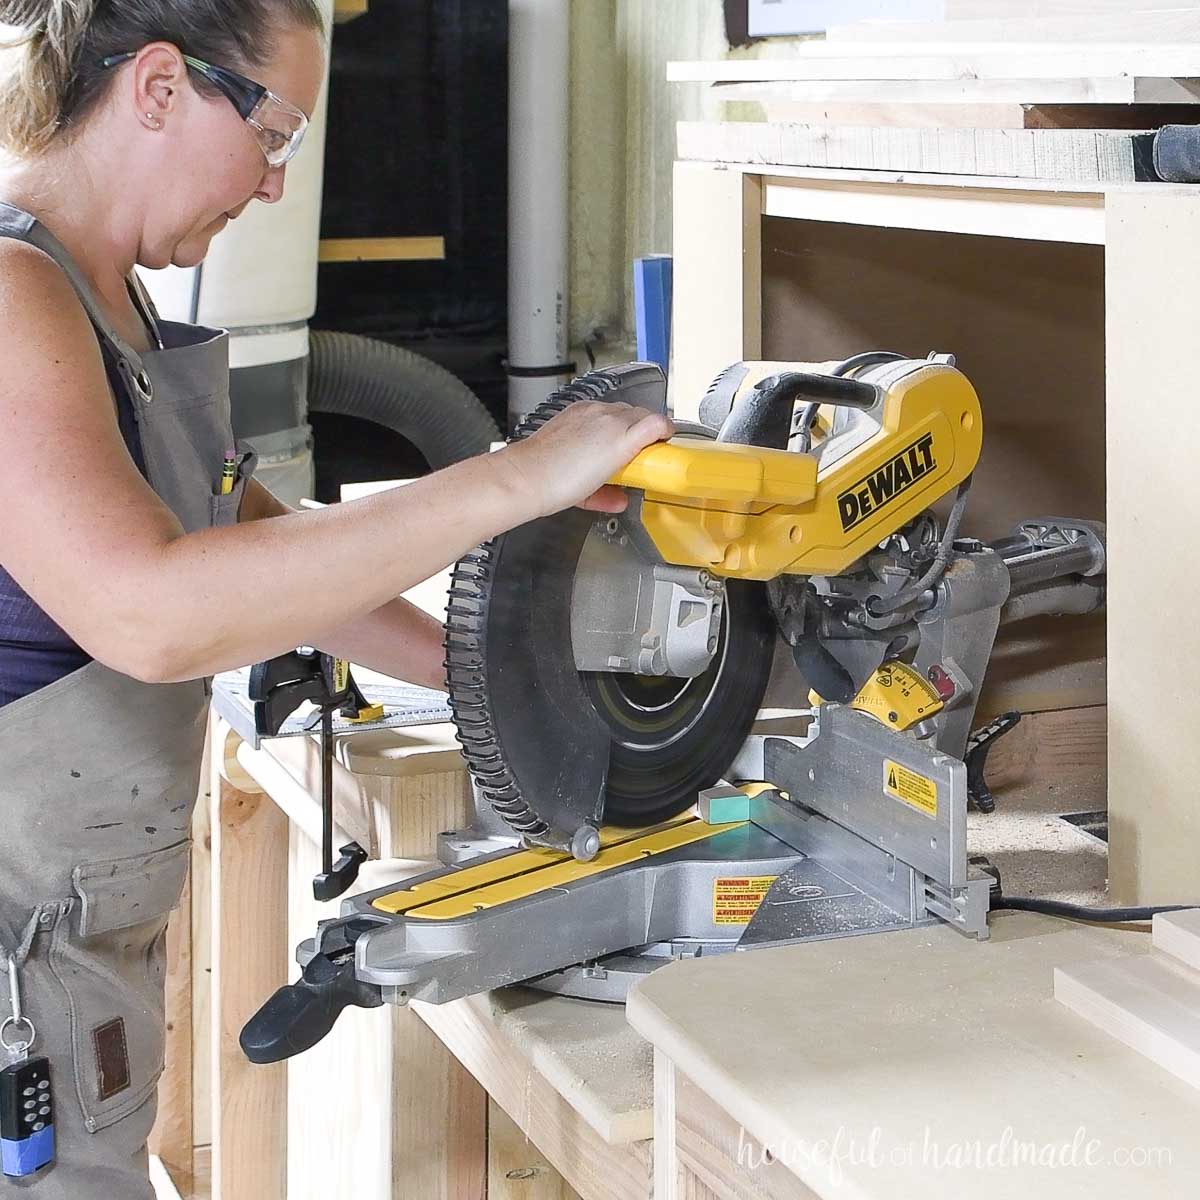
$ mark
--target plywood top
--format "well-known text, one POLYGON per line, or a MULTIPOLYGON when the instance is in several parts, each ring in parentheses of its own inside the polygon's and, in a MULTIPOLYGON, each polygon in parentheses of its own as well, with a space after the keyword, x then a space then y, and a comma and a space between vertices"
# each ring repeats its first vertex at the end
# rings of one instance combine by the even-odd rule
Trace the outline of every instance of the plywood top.
POLYGON ((649 1044, 626 1023, 623 1005, 551 995, 527 988, 508 988, 469 1000, 483 1019, 490 1019, 541 1074, 608 1144, 623 1144, 653 1137, 653 1051, 649 1044))
POLYGON ((1163 1198, 1195 1194, 1200 1187, 1200 1153, 1195 1136, 1200 1094, 1064 1009, 1053 1000, 1053 968, 1061 964, 1149 952, 1146 932, 1084 926, 1032 915, 1007 913, 994 916, 992 940, 976 944, 946 927, 815 943, 674 964, 654 974, 635 991, 626 1010, 632 1025, 822 1197, 861 1199, 919 1195, 925 1200, 1002 1197, 1163 1198), (1057 1168, 1014 1160, 1028 1143, 1044 1161, 1079 1139, 1104 1161, 1165 1147, 1172 1165, 1123 1168, 1074 1165, 1084 1148, 1057 1168), (1008 1159, 1003 1169, 955 1168, 946 1157, 978 1153, 977 1146, 1008 1159), (802 1153, 822 1138, 845 1149, 834 1169, 802 1153), (865 1156, 873 1141, 883 1162, 865 1156))

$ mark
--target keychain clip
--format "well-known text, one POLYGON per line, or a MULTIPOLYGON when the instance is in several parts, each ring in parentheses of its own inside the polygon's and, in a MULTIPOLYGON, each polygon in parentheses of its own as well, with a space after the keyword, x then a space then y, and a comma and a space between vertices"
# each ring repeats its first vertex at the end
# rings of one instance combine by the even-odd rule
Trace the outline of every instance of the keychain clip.
POLYGON ((23 1014, 20 990, 19 971, 16 956, 9 954, 7 958, 9 989, 12 1014, 0 1024, 0 1046, 10 1057, 13 1062, 23 1061, 36 1040, 36 1029, 31 1020, 23 1014), (27 1030, 27 1036, 20 1041, 20 1031, 27 1030), (15 1038, 13 1031, 18 1031, 15 1038))

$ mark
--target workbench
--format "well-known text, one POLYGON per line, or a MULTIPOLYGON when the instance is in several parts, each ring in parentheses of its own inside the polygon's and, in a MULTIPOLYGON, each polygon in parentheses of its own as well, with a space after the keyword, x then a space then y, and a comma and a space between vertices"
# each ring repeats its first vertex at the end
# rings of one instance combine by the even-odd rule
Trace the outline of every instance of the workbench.
POLYGON ((1056 1200, 1172 1200, 1200 1192, 1200 1093, 1061 1006, 1053 997, 1054 966, 1150 952, 1145 932, 1085 926, 1031 914, 994 914, 990 941, 973 943, 946 926, 772 949, 665 967, 642 983, 627 1004, 628 1020, 656 1049, 656 1200, 860 1200, 1052 1197, 1056 1200))
MULTIPOLYGON (((537 1194, 538 1200, 648 1200, 652 1193, 653 1052, 627 1024, 621 1006, 575 1001, 516 988, 437 1006, 346 1011, 320 1045, 283 1065, 253 1066, 236 1045, 241 1026, 276 988, 296 978, 295 947, 341 905, 313 901, 310 881, 319 868, 320 768, 317 741, 308 737, 268 740, 255 751, 215 715, 210 728, 210 788, 198 816, 190 903, 173 926, 169 1004, 173 1043, 160 1095, 161 1114, 154 1147, 183 1193, 232 1200, 387 1200, 393 1195, 435 1200, 501 1200, 537 1194)), ((461 827, 467 813, 469 777, 448 723, 337 735, 334 775, 337 830, 359 841, 372 854, 355 887, 359 891, 429 869, 442 830, 461 827)))
MULTIPOLYGON (((156 1147, 185 1196, 194 1172, 199 1194, 230 1200, 329 1200, 418 1196, 425 1200, 520 1197, 548 1200, 646 1200, 654 1194, 655 1049, 659 1035, 638 1016, 638 1033, 619 1006, 577 1001, 517 987, 440 1006, 345 1012, 326 1041, 284 1066, 258 1067, 245 1062, 235 1041, 242 1024, 275 988, 295 978, 294 947, 339 906, 314 904, 309 883, 319 864, 319 757, 315 739, 268 740, 255 752, 216 718, 210 734, 211 787, 199 813, 190 906, 172 926, 173 959, 169 985, 172 1047, 156 1147)), ((1060 714, 1030 717, 994 750, 991 777, 1002 801, 994 818, 975 818, 972 841, 986 847, 1018 887, 1094 901, 1104 877, 1102 844, 1062 821, 1049 831, 1048 814, 1091 804, 1103 781, 1103 710, 1092 709, 1090 734, 1082 746, 1060 714), (1039 868, 1050 848, 1058 865, 1053 887, 1039 868)), ((440 830, 459 826, 466 812, 468 779, 449 724, 338 735, 334 779, 337 825, 381 858, 363 867, 360 891, 427 868, 440 830)), ((752 972, 758 954, 690 964, 687 972, 752 972)), ((945 930, 969 981, 989 978, 969 955, 976 946, 945 930)), ((876 938, 830 943, 846 956, 869 953, 876 938)), ((660 992, 657 974, 630 1011, 641 1014, 660 992)), ((730 1009, 739 1031, 754 998, 747 993, 730 1009)), ((776 712, 758 729, 785 732, 789 718, 776 712)), ((659 1116, 663 1120, 663 1056, 658 1053, 659 1116)), ((813 946, 793 953, 826 956, 829 947, 813 946)))

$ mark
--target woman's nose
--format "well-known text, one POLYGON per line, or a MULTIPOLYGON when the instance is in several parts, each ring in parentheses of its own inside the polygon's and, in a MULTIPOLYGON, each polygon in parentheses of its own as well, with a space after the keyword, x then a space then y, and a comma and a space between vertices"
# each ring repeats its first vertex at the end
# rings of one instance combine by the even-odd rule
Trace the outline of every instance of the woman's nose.
POLYGON ((265 203, 274 203, 279 201, 284 195, 286 166, 270 167, 264 174, 255 195, 260 200, 265 203))

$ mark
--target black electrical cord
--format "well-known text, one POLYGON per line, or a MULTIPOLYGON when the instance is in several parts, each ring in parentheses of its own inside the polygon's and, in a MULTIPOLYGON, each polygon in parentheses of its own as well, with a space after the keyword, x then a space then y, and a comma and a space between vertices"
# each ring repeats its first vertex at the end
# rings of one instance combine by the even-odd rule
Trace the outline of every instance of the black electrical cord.
POLYGON ((1098 908, 1045 899, 1008 897, 1000 894, 994 896, 991 902, 992 910, 1024 911, 1077 920, 1110 924, 1149 922, 1156 914, 1182 911, 1200 906, 1186 904, 1098 908))
POLYGON ((829 372, 834 377, 845 377, 851 372, 866 366, 875 365, 886 362, 907 360, 908 356, 896 352, 884 351, 867 351, 850 357, 842 361, 829 372))
POLYGON ((872 616, 881 617, 897 611, 918 598, 925 592, 939 583, 948 565, 963 517, 973 477, 969 475, 960 485, 936 555, 931 565, 921 578, 889 597, 875 595, 868 597, 865 607, 872 616))

